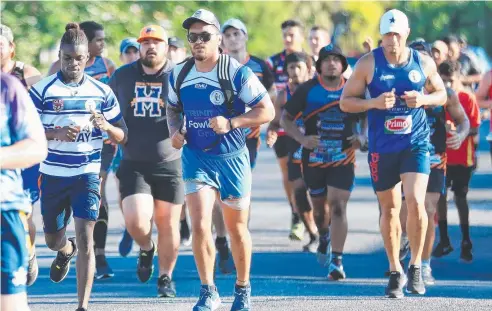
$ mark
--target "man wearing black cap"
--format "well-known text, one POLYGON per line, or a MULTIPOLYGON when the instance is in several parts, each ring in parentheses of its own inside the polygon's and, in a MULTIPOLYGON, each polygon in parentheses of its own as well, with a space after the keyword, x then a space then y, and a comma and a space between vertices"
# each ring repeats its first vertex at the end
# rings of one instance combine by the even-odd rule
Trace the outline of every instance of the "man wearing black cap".
POLYGON ((169 59, 175 64, 181 63, 185 59, 187 55, 185 45, 184 47, 184 42, 179 38, 175 36, 168 38, 168 59, 169 59))
POLYGON ((303 146, 302 157, 303 175, 310 194, 314 210, 314 214, 320 237, 317 253, 319 262, 324 265, 329 265, 328 272, 328 277, 333 280, 345 279, 345 274, 342 263, 342 256, 348 228, 346 214, 346 208, 354 183, 355 150, 365 143, 365 137, 357 132, 355 125, 359 118, 354 114, 343 113, 340 109, 339 102, 345 81, 342 74, 347 68, 348 63, 340 48, 331 44, 321 49, 316 65, 318 76, 299 86, 293 96, 286 104, 282 117, 282 124, 288 134, 303 146), (301 112, 304 123, 305 134, 300 131, 293 119, 301 112), (330 237, 330 228, 333 233, 330 237))
POLYGON ((183 177, 185 181, 186 204, 190 212, 194 237, 192 242, 195 259, 201 282, 200 297, 193 311, 207 311, 216 310, 221 304, 219 295, 214 283, 214 245, 211 231, 213 207, 217 199, 223 211, 225 223, 230 235, 234 262, 237 270, 237 276, 234 293, 234 300, 231 311, 249 311, 251 290, 250 282, 251 240, 248 225, 251 185, 251 171, 248 152, 245 146, 244 128, 261 125, 272 120, 274 113, 273 105, 265 88, 250 69, 229 56, 220 54, 221 35, 219 22, 212 12, 201 9, 184 21, 183 26, 188 32, 188 38, 193 56, 190 60, 176 66, 169 78, 169 95, 167 107, 168 125, 174 148, 182 149, 183 177), (246 112, 246 107, 251 107, 250 111, 246 112))

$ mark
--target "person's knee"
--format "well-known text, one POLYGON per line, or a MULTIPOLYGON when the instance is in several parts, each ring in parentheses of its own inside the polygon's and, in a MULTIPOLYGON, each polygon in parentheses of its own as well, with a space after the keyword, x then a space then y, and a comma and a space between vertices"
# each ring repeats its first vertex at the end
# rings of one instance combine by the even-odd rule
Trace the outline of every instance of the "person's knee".
POLYGON ((61 249, 63 245, 62 244, 64 240, 64 236, 63 235, 55 234, 45 234, 45 238, 46 244, 50 250, 57 251, 61 249))
POLYGON ((468 186, 461 186, 463 187, 458 187, 455 189, 453 189, 455 198, 455 201, 464 200, 468 199, 467 198, 468 190, 468 186))
POLYGON ((330 199, 329 204, 332 214, 333 218, 342 219, 344 219, 346 216, 346 202, 345 202, 341 200, 331 200, 330 199))
POLYGON ((78 253, 81 255, 86 255, 88 256, 93 250, 93 241, 92 237, 89 237, 85 231, 83 231, 77 233, 77 245, 78 253))

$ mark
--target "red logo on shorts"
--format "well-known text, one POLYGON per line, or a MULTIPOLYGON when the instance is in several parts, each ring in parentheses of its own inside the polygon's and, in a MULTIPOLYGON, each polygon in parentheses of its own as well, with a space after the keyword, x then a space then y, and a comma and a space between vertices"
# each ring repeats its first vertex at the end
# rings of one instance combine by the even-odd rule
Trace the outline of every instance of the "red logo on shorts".
POLYGON ((369 164, 371 173, 372 180, 375 182, 379 181, 378 180, 378 167, 379 157, 380 159, 379 153, 371 153, 371 160, 369 164))
POLYGON ((55 112, 59 112, 60 111, 63 109, 64 105, 63 99, 56 99, 54 100, 53 101, 53 109, 55 112))

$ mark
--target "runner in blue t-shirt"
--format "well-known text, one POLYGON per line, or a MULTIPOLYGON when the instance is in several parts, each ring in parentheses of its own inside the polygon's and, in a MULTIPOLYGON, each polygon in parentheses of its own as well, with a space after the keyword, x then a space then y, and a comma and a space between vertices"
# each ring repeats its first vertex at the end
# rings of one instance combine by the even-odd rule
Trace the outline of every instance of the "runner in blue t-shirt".
POLYGON ((202 286, 199 299, 193 310, 216 310, 220 305, 220 299, 213 278, 214 263, 211 218, 214 203, 218 198, 231 239, 234 262, 237 270, 237 274, 232 311, 249 310, 251 290, 250 282, 251 240, 248 225, 251 185, 251 170, 248 151, 245 145, 246 137, 244 129, 266 123, 273 119, 274 109, 266 90, 252 71, 229 56, 220 54, 219 47, 222 39, 218 20, 212 12, 201 9, 184 21, 183 26, 187 31, 194 63, 178 90, 176 82, 186 63, 178 64, 171 74, 167 109, 168 125, 174 148, 183 149, 182 157, 186 199, 192 220, 193 248, 202 286), (229 75, 232 85, 233 96, 220 87, 218 75, 225 76, 229 75), (219 58, 226 65, 219 68, 219 58), (250 111, 246 112, 246 107, 251 107, 250 111), (225 100, 233 98, 232 103, 225 100))

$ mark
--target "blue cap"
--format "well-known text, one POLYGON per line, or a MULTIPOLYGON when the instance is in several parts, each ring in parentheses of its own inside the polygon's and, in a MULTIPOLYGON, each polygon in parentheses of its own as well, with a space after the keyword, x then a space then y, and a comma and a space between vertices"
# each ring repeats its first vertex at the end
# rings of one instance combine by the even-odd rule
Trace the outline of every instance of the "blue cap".
POLYGON ((130 47, 135 47, 138 51, 140 47, 140 44, 138 43, 136 38, 126 38, 120 42, 120 54, 122 54, 130 47))

